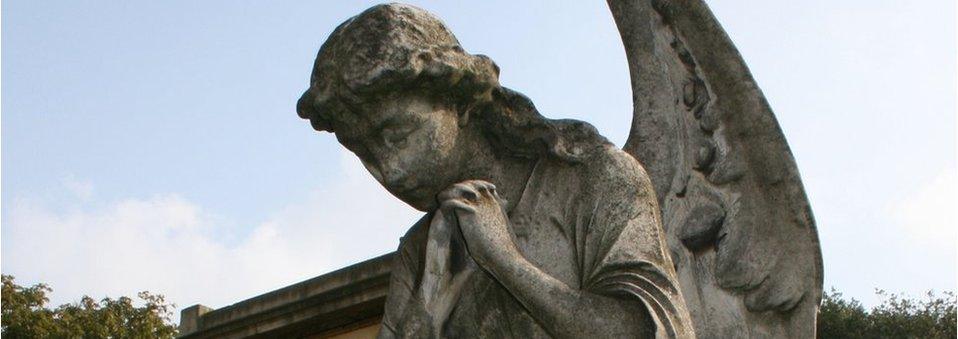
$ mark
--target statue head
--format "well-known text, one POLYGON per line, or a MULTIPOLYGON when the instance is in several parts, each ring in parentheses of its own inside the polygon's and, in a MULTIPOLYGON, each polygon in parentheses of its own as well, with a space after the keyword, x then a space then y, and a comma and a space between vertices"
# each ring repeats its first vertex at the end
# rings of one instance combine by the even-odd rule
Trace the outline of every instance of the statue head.
POLYGON ((548 120, 541 116, 526 97, 500 86, 498 82, 499 69, 487 56, 466 53, 452 33, 438 18, 419 8, 398 4, 384 4, 373 7, 339 25, 321 48, 315 61, 309 88, 296 104, 299 116, 310 121, 315 130, 335 133, 341 143, 360 158, 369 172, 394 195, 420 210, 434 208, 436 193, 453 183, 470 178, 464 176, 474 164, 480 148, 490 148, 497 157, 536 158, 547 154, 573 161, 593 146, 607 142, 590 126, 582 122, 548 120))

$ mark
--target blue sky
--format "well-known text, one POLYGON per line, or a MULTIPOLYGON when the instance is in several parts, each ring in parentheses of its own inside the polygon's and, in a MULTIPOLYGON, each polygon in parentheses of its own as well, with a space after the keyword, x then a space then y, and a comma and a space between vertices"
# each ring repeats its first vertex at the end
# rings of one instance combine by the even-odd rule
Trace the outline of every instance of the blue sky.
MULTIPOLYGON (((333 27, 375 2, 133 1, 6 1, 2 2, 2 207, 2 271, 23 283, 46 282, 54 287, 53 303, 72 301, 82 296, 129 295, 144 289, 166 294, 181 307, 199 303, 218 307, 390 251, 419 214, 389 196, 329 134, 314 133, 294 112, 295 101, 306 86, 314 55, 333 27)), ((768 1, 711 1, 712 8, 744 56, 777 115, 796 157, 818 224, 825 261, 825 284, 872 304, 874 287, 914 294, 930 289, 956 289, 956 86, 955 3, 951 1, 768 1)), ((487 54, 502 68, 501 83, 529 95, 546 116, 587 120, 620 146, 626 138, 631 113, 630 91, 624 53, 605 1, 412 1, 446 20, 468 52, 487 54)))

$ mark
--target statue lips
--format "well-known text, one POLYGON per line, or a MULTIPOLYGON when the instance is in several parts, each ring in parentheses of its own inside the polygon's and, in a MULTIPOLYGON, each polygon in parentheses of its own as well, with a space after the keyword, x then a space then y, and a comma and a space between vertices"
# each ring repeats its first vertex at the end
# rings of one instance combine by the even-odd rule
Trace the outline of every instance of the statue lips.
MULTIPOLYGON (((398 196, 408 194, 424 186, 416 183, 412 177, 404 174, 396 175, 394 174, 386 177, 377 177, 377 180, 389 191, 398 196)), ((394 171, 393 173, 397 172, 402 173, 401 171, 394 171)))

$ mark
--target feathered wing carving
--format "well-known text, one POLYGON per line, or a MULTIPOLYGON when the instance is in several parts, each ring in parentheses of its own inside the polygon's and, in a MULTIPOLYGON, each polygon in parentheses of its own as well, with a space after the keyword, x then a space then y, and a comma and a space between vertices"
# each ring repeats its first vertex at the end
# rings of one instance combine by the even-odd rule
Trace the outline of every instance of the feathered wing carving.
POLYGON ((702 0, 607 0, 625 45, 632 83, 634 107, 632 129, 624 149, 643 163, 656 189, 672 257, 699 337, 770 337, 809 338, 815 336, 815 319, 822 292, 822 264, 819 243, 813 217, 792 155, 774 115, 735 47, 702 0))

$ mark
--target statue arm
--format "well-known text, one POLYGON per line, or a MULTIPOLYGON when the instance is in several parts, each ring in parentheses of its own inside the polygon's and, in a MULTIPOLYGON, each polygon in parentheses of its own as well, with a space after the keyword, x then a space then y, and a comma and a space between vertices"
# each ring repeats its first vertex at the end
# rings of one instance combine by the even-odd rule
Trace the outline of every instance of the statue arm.
MULTIPOLYGON (((544 271, 528 260, 517 247, 506 213, 501 208, 493 186, 483 181, 472 181, 455 185, 440 196, 444 208, 453 208, 466 241, 469 253, 478 264, 508 290, 550 334, 556 337, 653 337, 661 325, 667 327, 664 333, 676 333, 683 338, 684 330, 671 323, 671 308, 663 313, 661 309, 650 310, 651 304, 668 304, 677 300, 681 306, 680 297, 664 300, 658 296, 677 287, 662 269, 667 263, 655 260, 654 255, 641 259, 644 252, 635 247, 648 247, 651 252, 661 251, 662 244, 650 244, 645 239, 657 239, 656 219, 652 217, 655 204, 636 198, 642 186, 634 176, 636 171, 616 171, 613 166, 600 173, 589 173, 609 180, 600 180, 612 187, 592 187, 592 191, 603 193, 609 203, 597 203, 591 198, 581 200, 581 213, 594 213, 594 217, 577 218, 590 221, 575 233, 587 234, 580 252, 589 258, 582 273, 583 286, 571 286, 544 271), (611 177, 606 171, 624 174, 628 177, 611 177), (635 203, 611 203, 621 199, 635 203), (604 260, 611 256, 624 260, 604 260)), ((644 195, 653 200, 651 194, 644 195)))
POLYGON ((655 327, 650 314, 640 300, 629 298, 615 298, 594 293, 587 290, 573 288, 544 272, 524 258, 514 246, 505 256, 489 260, 484 267, 523 305, 551 335, 561 338, 611 337, 654 337, 655 327))

